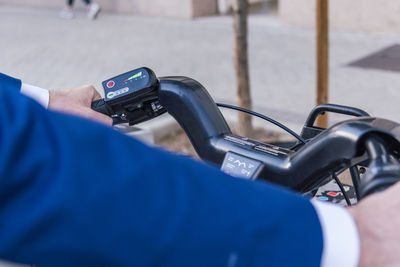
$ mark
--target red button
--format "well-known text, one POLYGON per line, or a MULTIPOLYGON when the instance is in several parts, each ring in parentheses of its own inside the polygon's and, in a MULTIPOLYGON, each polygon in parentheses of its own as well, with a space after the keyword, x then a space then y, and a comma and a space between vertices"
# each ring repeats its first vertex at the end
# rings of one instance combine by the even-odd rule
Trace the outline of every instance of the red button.
POLYGON ((110 88, 114 87, 115 86, 115 82, 114 81, 110 81, 107 83, 107 87, 110 88))
POLYGON ((335 192, 330 192, 326 194, 333 197, 335 197, 339 195, 339 194, 335 192))

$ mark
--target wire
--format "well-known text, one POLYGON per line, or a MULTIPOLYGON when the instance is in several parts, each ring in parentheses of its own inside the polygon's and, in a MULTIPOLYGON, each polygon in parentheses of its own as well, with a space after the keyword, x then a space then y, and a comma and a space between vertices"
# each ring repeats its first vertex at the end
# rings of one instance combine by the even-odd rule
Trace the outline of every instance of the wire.
POLYGON ((242 108, 235 106, 227 104, 219 103, 215 103, 217 104, 217 106, 221 107, 235 110, 247 113, 265 120, 279 127, 287 132, 293 136, 297 139, 304 144, 306 144, 306 142, 303 138, 287 127, 275 120, 271 118, 256 112, 242 108))
POLYGON ((356 198, 358 202, 360 199, 360 193, 359 191, 361 179, 360 181, 360 173, 358 169, 357 165, 355 165, 349 168, 353 184, 356 195, 356 198))
POLYGON ((345 190, 343 185, 336 175, 337 174, 333 173, 332 176, 338 185, 343 195, 348 206, 352 206, 352 205, 348 196, 345 190))

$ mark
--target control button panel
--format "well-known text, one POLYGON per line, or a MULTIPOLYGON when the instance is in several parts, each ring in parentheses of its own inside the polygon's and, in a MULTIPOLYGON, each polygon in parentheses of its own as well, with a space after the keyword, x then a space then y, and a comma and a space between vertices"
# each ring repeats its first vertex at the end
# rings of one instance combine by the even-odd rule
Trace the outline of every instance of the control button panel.
POLYGON ((150 69, 144 67, 137 69, 131 71, 117 76, 107 80, 102 83, 105 93, 105 102, 114 101, 117 99, 128 95, 144 93, 151 91, 157 82, 155 75, 150 69))

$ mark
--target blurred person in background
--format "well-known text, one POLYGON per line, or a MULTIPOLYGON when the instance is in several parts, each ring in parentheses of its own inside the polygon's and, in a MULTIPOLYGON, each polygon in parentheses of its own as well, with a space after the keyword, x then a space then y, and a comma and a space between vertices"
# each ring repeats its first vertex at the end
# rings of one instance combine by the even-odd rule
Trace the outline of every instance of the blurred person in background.
MULTIPOLYGON (((87 5, 88 9, 88 18, 93 20, 96 19, 101 9, 100 5, 98 3, 94 2, 91 0, 83 0, 83 2, 87 5)), ((73 8, 74 0, 67 0, 66 5, 62 10, 60 14, 61 17, 67 19, 72 19, 74 16, 74 14, 72 10, 73 8)))

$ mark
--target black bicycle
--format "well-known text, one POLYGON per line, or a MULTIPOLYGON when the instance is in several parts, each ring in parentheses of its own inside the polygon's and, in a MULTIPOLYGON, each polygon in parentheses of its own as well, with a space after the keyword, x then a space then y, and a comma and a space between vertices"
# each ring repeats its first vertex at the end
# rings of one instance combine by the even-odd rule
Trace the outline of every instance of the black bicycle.
POLYGON ((173 116, 184 130, 201 159, 219 165, 223 171, 246 179, 263 179, 314 197, 320 187, 333 180, 337 182, 345 200, 350 206, 350 198, 345 187, 336 176, 349 168, 357 200, 374 192, 382 190, 395 183, 400 179, 400 165, 398 160, 400 151, 400 124, 389 120, 371 117, 368 113, 357 108, 328 104, 317 106, 308 117, 301 133, 297 134, 278 122, 261 114, 224 104, 216 104, 203 86, 198 82, 188 77, 174 76, 157 78, 153 71, 147 68, 140 68, 104 81, 105 98, 94 102, 92 108, 113 118, 114 124, 125 123, 132 125, 154 118, 166 112, 173 116), (233 134, 217 105, 244 111, 272 122, 292 134, 298 140, 289 146, 284 147, 277 144, 268 144, 233 134), (315 127, 314 123, 319 114, 330 112, 354 116, 355 118, 343 121, 326 129, 315 127), (359 173, 363 173, 362 180, 359 173))

